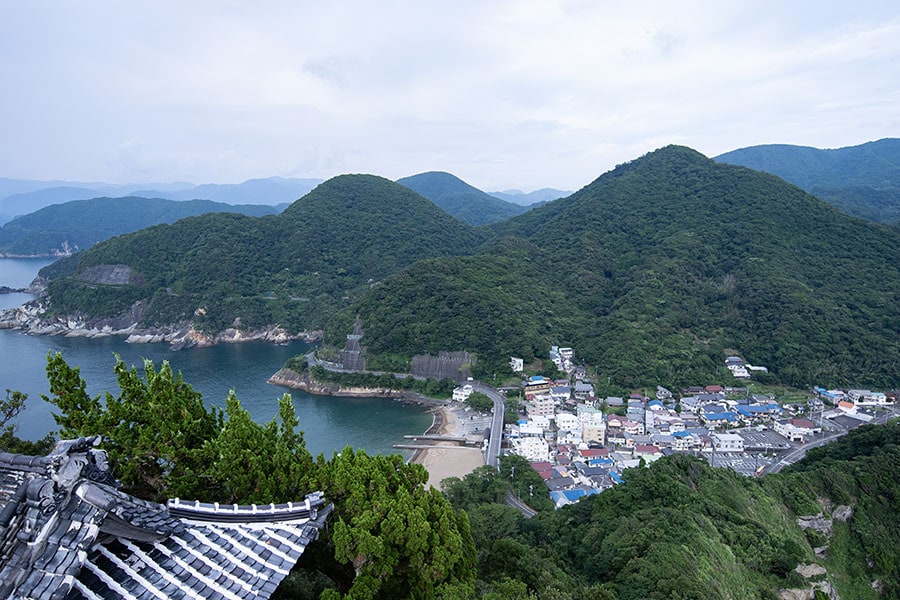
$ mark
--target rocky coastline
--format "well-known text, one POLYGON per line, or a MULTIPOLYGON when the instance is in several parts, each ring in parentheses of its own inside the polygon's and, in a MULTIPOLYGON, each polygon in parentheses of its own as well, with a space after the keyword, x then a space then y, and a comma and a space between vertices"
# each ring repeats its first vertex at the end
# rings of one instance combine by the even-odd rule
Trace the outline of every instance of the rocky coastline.
POLYGON ((44 306, 39 298, 23 305, 0 311, 0 329, 18 330, 31 335, 59 335, 71 337, 99 338, 113 336, 125 337, 127 343, 167 343, 175 350, 194 347, 207 347, 225 343, 238 343, 250 341, 264 341, 279 344, 283 344, 293 340, 302 340, 310 343, 322 340, 323 331, 306 331, 293 334, 278 326, 246 330, 230 328, 214 333, 203 332, 195 329, 192 323, 186 322, 160 327, 139 327, 138 323, 141 313, 140 306, 135 306, 129 314, 116 318, 101 318, 89 319, 80 314, 46 318, 44 306))
POLYGON ((409 395, 402 391, 383 388, 346 387, 330 382, 321 382, 312 379, 308 373, 302 374, 283 367, 266 381, 271 384, 292 389, 298 389, 311 394, 344 397, 370 397, 407 399, 409 395))

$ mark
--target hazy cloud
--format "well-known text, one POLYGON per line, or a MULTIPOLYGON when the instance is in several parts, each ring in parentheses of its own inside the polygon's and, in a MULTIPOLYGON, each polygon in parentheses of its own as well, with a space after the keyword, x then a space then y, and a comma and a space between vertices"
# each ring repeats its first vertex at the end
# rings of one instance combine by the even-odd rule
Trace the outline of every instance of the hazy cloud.
POLYGON ((47 179, 236 181, 273 175, 323 178, 346 172, 367 172, 395 178, 435 169, 450 171, 482 189, 579 188, 616 164, 671 142, 689 145, 708 155, 759 143, 789 143, 834 148, 897 135, 900 124, 900 13, 890 1, 787 3, 771 0, 603 3, 588 1, 335 2, 49 2, 0 4, 0 115, 2 176, 47 179))

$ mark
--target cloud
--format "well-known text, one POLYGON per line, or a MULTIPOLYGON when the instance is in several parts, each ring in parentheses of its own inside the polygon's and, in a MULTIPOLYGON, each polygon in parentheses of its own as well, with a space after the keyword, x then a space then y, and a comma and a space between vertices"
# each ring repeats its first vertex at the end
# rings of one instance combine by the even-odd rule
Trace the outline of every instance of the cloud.
POLYGON ((581 187, 612 166, 667 143, 684 143, 710 155, 748 145, 777 142, 833 147, 897 135, 899 125, 895 69, 900 55, 900 22, 890 2, 822 3, 813 7, 772 1, 599 3, 585 0, 426 3, 407 1, 318 3, 308 2, 206 2, 5 3, 0 9, 0 77, 9 93, 0 95, 0 124, 9 142, 0 151, 9 177, 229 181, 272 175, 326 177, 345 172, 371 172, 394 178, 433 169, 450 171, 483 189, 581 187))

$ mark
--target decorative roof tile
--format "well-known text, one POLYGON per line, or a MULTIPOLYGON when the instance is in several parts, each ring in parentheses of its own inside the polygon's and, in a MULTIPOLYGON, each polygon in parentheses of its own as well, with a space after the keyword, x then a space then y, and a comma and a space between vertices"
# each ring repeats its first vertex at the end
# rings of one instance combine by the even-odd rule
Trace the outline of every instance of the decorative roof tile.
POLYGON ((50 455, 42 458, 0 452, 0 598, 70 599, 145 598, 180 598, 236 600, 247 598, 268 598, 315 538, 330 509, 318 491, 300 502, 265 506, 221 505, 172 500, 167 506, 144 501, 117 490, 103 451, 95 448, 100 438, 61 441, 50 455))

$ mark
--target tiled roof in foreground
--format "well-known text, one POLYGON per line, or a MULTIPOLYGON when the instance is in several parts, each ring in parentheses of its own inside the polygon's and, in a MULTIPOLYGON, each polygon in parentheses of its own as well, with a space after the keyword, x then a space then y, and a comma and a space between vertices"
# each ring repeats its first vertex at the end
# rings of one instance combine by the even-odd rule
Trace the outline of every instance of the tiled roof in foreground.
POLYGON ((329 510, 321 493, 310 494, 301 502, 273 505, 222 505, 170 500, 167 506, 148 502, 118 491, 106 464, 105 452, 95 448, 97 437, 61 442, 47 458, 0 453, 0 600, 25 598, 44 599, 223 599, 268 598, 301 556, 307 545, 316 538, 329 510))

